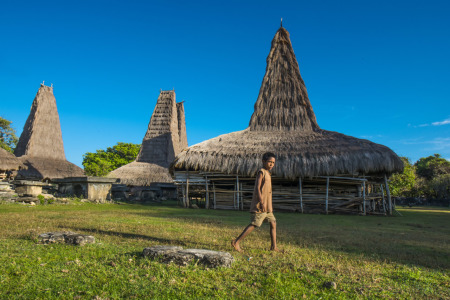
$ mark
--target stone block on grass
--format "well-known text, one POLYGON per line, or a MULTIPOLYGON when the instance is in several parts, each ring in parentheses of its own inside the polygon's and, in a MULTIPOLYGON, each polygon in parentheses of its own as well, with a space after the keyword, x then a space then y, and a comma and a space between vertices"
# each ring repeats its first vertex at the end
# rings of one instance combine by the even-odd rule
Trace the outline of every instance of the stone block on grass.
POLYGON ((39 243, 47 244, 58 243, 63 243, 82 246, 89 243, 95 243, 95 239, 93 236, 87 235, 78 234, 73 232, 67 231, 61 232, 51 232, 40 234, 38 238, 39 243))
POLYGON ((218 267, 231 267, 234 260, 233 256, 227 252, 215 251, 203 249, 182 249, 182 247, 174 246, 155 246, 153 247, 145 248, 142 255, 154 258, 159 258, 162 262, 167 263, 174 263, 180 265, 187 265, 192 262, 196 261, 200 264, 213 268, 218 267))

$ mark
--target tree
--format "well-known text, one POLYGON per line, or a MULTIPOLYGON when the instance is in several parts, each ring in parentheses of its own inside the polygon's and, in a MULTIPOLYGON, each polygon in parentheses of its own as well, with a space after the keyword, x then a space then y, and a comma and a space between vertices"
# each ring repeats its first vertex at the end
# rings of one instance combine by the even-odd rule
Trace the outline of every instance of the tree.
POLYGON ((110 172, 135 160, 139 152, 140 144, 125 143, 119 142, 115 146, 109 147, 105 150, 98 150, 94 153, 88 152, 83 155, 83 164, 86 175, 91 176, 106 176, 110 172))
POLYGON ((410 160, 406 157, 401 157, 404 164, 404 169, 402 173, 398 173, 394 174, 390 177, 389 188, 392 195, 398 197, 402 196, 407 197, 414 196, 416 189, 416 174, 414 166, 411 164, 410 160))
POLYGON ((442 158, 440 154, 434 154, 434 156, 429 156, 425 158, 420 158, 415 164, 417 175, 426 179, 427 180, 431 180, 439 175, 450 174, 450 162, 444 158, 442 158))
POLYGON ((18 139, 15 133, 15 129, 10 126, 12 122, 1 117, 0 118, 0 147, 12 153, 13 153, 18 141, 18 139))

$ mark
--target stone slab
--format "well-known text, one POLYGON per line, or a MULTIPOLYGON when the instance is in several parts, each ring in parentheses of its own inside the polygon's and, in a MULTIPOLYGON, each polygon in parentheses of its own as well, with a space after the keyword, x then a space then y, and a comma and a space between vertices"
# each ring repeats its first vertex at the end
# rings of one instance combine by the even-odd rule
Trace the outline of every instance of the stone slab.
POLYGON ((38 237, 39 242, 45 244, 60 243, 64 243, 81 246, 86 244, 95 243, 95 239, 93 236, 87 235, 78 234, 74 232, 66 231, 62 232, 51 232, 40 234, 38 237))
POLYGON ((174 246, 155 246, 153 247, 145 248, 143 252, 143 256, 147 256, 154 259, 159 258, 162 262, 169 263, 175 263, 179 265, 186 265, 196 260, 199 263, 212 268, 221 267, 230 267, 234 261, 233 257, 230 253, 226 252, 209 250, 203 249, 183 249, 182 247, 174 246))

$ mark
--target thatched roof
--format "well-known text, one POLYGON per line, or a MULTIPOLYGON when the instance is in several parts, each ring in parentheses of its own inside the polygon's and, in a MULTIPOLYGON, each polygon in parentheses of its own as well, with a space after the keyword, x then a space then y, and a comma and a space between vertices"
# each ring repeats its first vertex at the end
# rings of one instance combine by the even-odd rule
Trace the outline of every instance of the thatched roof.
POLYGON ((18 170, 20 168, 18 167, 23 167, 23 165, 21 161, 11 153, 6 150, 2 148, 0 148, 0 171, 14 170, 18 170))
POLYGON ((58 111, 56 105, 56 100, 53 94, 53 88, 41 84, 41 85, 32 104, 30 113, 26 122, 14 153, 18 157, 20 157, 23 163, 28 166, 28 170, 20 170, 17 177, 41 179, 50 178, 60 178, 68 176, 82 176, 84 173, 82 169, 66 160, 63 143, 58 111))
POLYGON ((178 155, 172 165, 173 170, 194 170, 251 176, 261 167, 262 154, 269 151, 274 153, 278 156, 274 172, 278 177, 293 179, 299 177, 307 177, 356 174, 380 174, 403 170, 403 163, 393 151, 382 145, 334 132, 320 129, 318 125, 303 82, 287 31, 281 27, 275 35, 267 61, 267 68, 248 129, 220 136, 190 147, 178 155))
POLYGON ((16 178, 19 179, 29 179, 42 180, 69 177, 73 177, 84 176, 84 172, 81 168, 74 164, 66 160, 51 159, 47 158, 35 157, 23 156, 19 158, 27 168, 26 170, 22 169, 18 171, 16 178))
POLYGON ((183 104, 178 105, 176 102, 176 96, 174 91, 161 91, 151 118, 138 155, 135 161, 119 168, 111 172, 107 177, 119 178, 121 183, 136 186, 148 186, 152 183, 171 183, 172 179, 167 168, 181 149, 187 147, 184 111, 183 104))
POLYGON ((178 125, 178 130, 180 147, 180 151, 183 150, 188 147, 187 137, 186 130, 185 117, 184 104, 184 100, 183 102, 177 103, 177 107, 178 125))

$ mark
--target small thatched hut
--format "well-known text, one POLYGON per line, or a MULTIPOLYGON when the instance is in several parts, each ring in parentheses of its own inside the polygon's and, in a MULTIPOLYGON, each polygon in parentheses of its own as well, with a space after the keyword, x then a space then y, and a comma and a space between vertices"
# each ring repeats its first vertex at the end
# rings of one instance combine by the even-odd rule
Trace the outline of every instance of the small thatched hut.
POLYGON ((220 136, 190 147, 179 154, 171 167, 176 182, 180 187, 183 199, 187 206, 192 198, 205 199, 207 207, 230 209, 247 209, 251 201, 255 173, 262 166, 261 159, 263 153, 270 151, 278 155, 273 173, 273 194, 274 208, 307 212, 326 212, 385 213, 389 208, 389 203, 385 201, 386 175, 403 169, 402 161, 394 152, 385 146, 339 133, 320 129, 308 97, 287 30, 282 27, 275 34, 267 60, 267 66, 253 114, 247 129, 220 136))
POLYGON ((41 84, 36 96, 32 104, 30 113, 25 124, 14 154, 19 157, 27 169, 23 169, 18 172, 17 178, 41 180, 74 176, 84 176, 83 170, 77 166, 67 161, 65 155, 59 118, 56 104, 56 100, 53 94, 53 88, 41 84))
POLYGON ((7 176, 7 172, 10 171, 16 171, 24 167, 24 166, 20 160, 11 153, 6 150, 2 148, 0 148, 0 180, 5 179, 7 176))
POLYGON ((161 91, 149 123, 147 131, 143 139, 140 151, 135 161, 134 161, 111 172, 108 177, 119 178, 121 183, 131 186, 148 186, 161 183, 174 183, 169 173, 168 167, 178 153, 183 149, 187 147, 187 142, 184 109, 183 103, 176 103, 176 98, 175 91, 161 91))

